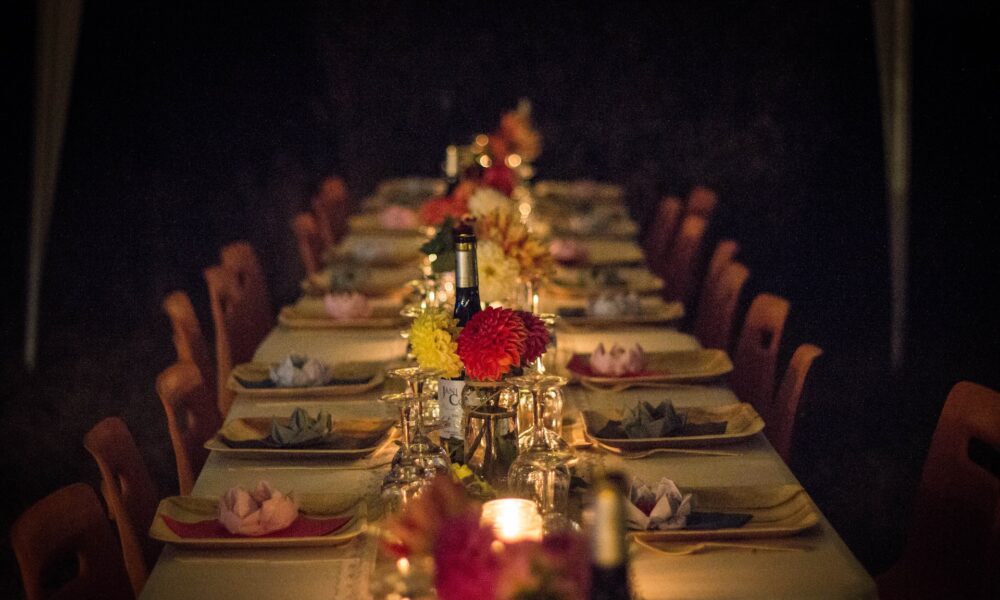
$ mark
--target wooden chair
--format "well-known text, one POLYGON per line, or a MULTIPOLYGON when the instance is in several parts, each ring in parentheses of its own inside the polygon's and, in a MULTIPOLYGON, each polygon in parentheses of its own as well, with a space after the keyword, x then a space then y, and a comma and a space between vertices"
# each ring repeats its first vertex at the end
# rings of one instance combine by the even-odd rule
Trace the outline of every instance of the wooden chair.
POLYGON ((227 388, 226 383, 230 372, 235 365, 251 361, 257 347, 270 331, 272 320, 270 315, 264 316, 246 287, 240 285, 235 274, 220 266, 205 269, 204 274, 208 288, 215 332, 216 354, 216 375, 217 397, 220 415, 226 416, 236 394, 227 388))
POLYGON ((274 314, 267 286, 266 278, 257 255, 250 244, 246 242, 234 242, 223 247, 220 253, 221 266, 235 275, 237 283, 245 298, 247 309, 251 311, 254 319, 267 323, 268 330, 274 314))
POLYGON ((730 381, 732 390, 740 401, 749 402, 758 408, 767 405, 773 398, 775 384, 777 356, 784 327, 790 307, 789 302, 781 297, 764 293, 757 296, 753 301, 747 313, 737 344, 733 358, 734 367, 730 381))
POLYGON ((686 214, 693 214, 709 219, 716 209, 718 202, 718 197, 715 191, 705 186, 696 186, 690 192, 688 197, 686 214))
POLYGON ((739 250, 739 244, 733 240, 726 239, 718 242, 709 262, 705 279, 705 284, 707 285, 720 275, 726 267, 734 261, 735 257, 739 250))
POLYGON ((170 366, 157 376, 156 387, 165 411, 177 469, 180 493, 187 496, 191 493, 194 483, 209 454, 203 445, 221 428, 222 422, 212 388, 204 381, 198 368, 191 362, 179 362, 170 366))
POLYGON ((347 232, 349 211, 347 187, 342 178, 338 177, 328 177, 322 182, 319 192, 312 198, 312 209, 317 221, 321 237, 326 247, 336 246, 347 232))
POLYGON ((291 225, 296 238, 300 257, 307 275, 312 275, 319 272, 323 266, 322 258, 324 243, 316 218, 312 213, 302 212, 295 216, 291 225))
POLYGON ((765 433, 777 452, 786 463, 790 463, 792 443, 795 421, 806 378, 815 359, 822 355, 822 349, 812 344, 802 344, 794 352, 773 401, 765 406, 758 406, 757 409, 766 424, 765 433))
POLYGON ((29 507, 14 523, 10 531, 11 544, 18 563, 27 600, 72 600, 125 599, 133 597, 121 555, 117 549, 114 536, 102 507, 92 487, 83 483, 75 483, 58 490, 29 507))
POLYGON ((750 275, 749 269, 741 263, 733 262, 713 279, 711 273, 707 275, 695 317, 692 332, 704 347, 729 351, 731 342, 734 322, 741 292, 750 275))
POLYGON ((109 417, 96 424, 85 436, 84 445, 96 461, 102 476, 102 491, 112 519, 116 523, 126 568, 134 593, 138 596, 159 553, 161 547, 146 534, 155 516, 158 503, 158 494, 137 447, 124 421, 117 417, 109 417))
POLYGON ((214 386, 216 374, 205 338, 191 302, 188 295, 182 291, 174 291, 166 296, 163 302, 163 308, 170 320, 173 332, 173 340, 179 362, 188 362, 196 365, 206 385, 214 386))
POLYGON ((667 301, 680 301, 688 304, 693 292, 695 276, 699 266, 700 251, 707 226, 707 220, 697 215, 688 215, 683 220, 672 248, 662 273, 664 280, 663 298, 667 301))
POLYGON ((652 271, 658 275, 662 275, 670 248, 683 212, 683 206, 679 198, 672 196, 667 196, 661 201, 651 228, 645 237, 643 245, 647 263, 652 271))
POLYGON ((902 557, 884 574, 877 579, 880 597, 886 600, 937 598, 983 599, 1000 597, 1000 450, 1000 392, 969 382, 959 382, 949 393, 933 435, 915 500, 913 517, 902 557))

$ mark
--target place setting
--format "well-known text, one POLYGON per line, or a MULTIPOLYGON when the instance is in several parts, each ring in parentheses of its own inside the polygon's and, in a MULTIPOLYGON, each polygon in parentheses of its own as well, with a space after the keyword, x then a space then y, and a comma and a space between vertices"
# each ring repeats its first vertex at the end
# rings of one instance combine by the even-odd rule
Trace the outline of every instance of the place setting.
POLYGON ((343 362, 327 364, 315 358, 291 353, 278 363, 244 363, 234 367, 227 382, 227 388, 250 398, 294 400, 304 398, 356 395, 374 389, 384 382, 385 362, 371 361, 343 362))

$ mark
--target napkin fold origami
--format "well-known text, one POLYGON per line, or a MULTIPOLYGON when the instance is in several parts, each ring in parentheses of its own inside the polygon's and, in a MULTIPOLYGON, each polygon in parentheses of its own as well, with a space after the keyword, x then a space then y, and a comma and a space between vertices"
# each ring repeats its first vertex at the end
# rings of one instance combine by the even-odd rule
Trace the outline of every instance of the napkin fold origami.
POLYGON ((629 490, 629 502, 626 507, 627 520, 629 528, 639 530, 668 530, 684 528, 692 511, 694 498, 692 494, 682 494, 676 484, 664 476, 654 488, 650 488, 642 479, 634 478, 629 490))
POLYGON ((276 447, 290 448, 295 447, 302 447, 321 444, 327 441, 333 429, 333 421, 331 415, 321 410, 315 419, 309 416, 308 412, 301 408, 296 408, 293 412, 287 425, 280 423, 275 419, 272 423, 269 439, 276 447))
POLYGON ((588 252, 585 246, 574 240, 566 239, 555 239, 550 245, 549 249, 553 259, 561 263, 584 263, 589 259, 588 252))
POLYGON ((287 528, 298 518, 298 501, 271 487, 267 482, 261 481, 251 493, 239 486, 233 487, 220 498, 218 520, 230 533, 251 536, 259 536, 287 528))
POLYGON ((395 230, 416 229, 419 225, 419 221, 417 213, 412 209, 398 205, 389 205, 380 211, 377 218, 379 225, 385 229, 395 230))
POLYGON ((372 309, 364 295, 356 292, 347 292, 345 293, 329 293, 324 296, 324 306, 327 314, 336 320, 345 320, 363 318, 369 317, 372 313, 372 309))
POLYGON ((330 375, 326 366, 318 360, 303 355, 289 354, 280 364, 270 366, 270 377, 272 382, 279 387, 315 387, 325 385, 330 379, 330 375))
POLYGON ((589 302, 589 311, 591 315, 602 317, 614 317, 630 315, 637 315, 641 313, 641 306, 639 298, 634 292, 626 293, 603 292, 589 302))
POLYGON ((628 437, 633 439, 666 437, 684 427, 687 419, 677 412, 671 401, 664 400, 654 407, 648 401, 642 401, 631 407, 626 407, 623 411, 621 425, 628 437))
POLYGON ((597 375, 618 377, 640 373, 645 370, 647 362, 645 354, 639 343, 629 350, 615 343, 609 351, 605 350, 604 343, 600 343, 590 356, 589 363, 593 373, 597 375))

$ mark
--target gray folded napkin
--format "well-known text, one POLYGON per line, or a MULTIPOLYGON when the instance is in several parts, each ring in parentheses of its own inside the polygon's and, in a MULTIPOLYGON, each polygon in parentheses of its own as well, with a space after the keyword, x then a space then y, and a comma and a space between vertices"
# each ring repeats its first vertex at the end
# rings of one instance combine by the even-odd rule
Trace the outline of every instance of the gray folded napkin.
POLYGON ((595 433, 598 438, 611 439, 642 439, 685 436, 716 435, 725 433, 728 422, 688 423, 685 415, 677 411, 670 400, 665 400, 654 406, 644 400, 635 405, 624 409, 621 421, 609 420, 603 428, 595 433))
POLYGON ((333 430, 333 423, 332 416, 321 409, 315 419, 309 416, 308 412, 301 408, 295 408, 287 425, 280 423, 276 418, 272 423, 270 437, 266 440, 274 446, 283 448, 308 446, 326 443, 333 430))

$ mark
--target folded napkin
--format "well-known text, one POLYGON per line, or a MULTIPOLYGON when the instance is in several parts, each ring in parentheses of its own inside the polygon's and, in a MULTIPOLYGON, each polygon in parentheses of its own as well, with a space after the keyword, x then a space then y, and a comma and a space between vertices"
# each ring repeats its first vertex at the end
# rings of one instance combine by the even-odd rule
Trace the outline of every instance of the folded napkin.
POLYGON ((309 416, 308 412, 301 408, 296 408, 293 413, 287 425, 281 423, 276 419, 272 421, 271 432, 267 441, 280 448, 302 447, 316 445, 327 442, 333 430, 333 423, 332 416, 321 409, 315 419, 309 416))
POLYGON ((261 481, 252 493, 239 486, 233 487, 219 499, 218 510, 218 520, 230 533, 251 536, 257 536, 281 530, 290 526, 298 517, 298 503, 294 497, 288 496, 270 486, 267 482, 261 481))
POLYGON ((586 247, 574 240, 556 239, 550 245, 550 252, 554 260, 566 264, 574 264, 583 263, 587 261, 589 257, 586 247))
POLYGON ((272 382, 279 387, 315 387, 327 384, 330 380, 329 372, 326 366, 318 360, 302 355, 290 354, 280 364, 270 366, 270 377, 272 382))
POLYGON ((329 293, 324 296, 324 306, 327 314, 336 320, 345 320, 371 317, 372 309, 364 295, 356 292, 348 292, 346 293, 329 293))
POLYGON ((641 313, 641 304, 639 298, 634 292, 626 293, 603 292, 589 302, 589 311, 591 315, 603 317, 613 317, 631 315, 637 315, 641 313))
MULTIPOLYGON (((329 289, 334 292, 347 292, 356 291, 362 288, 368 278, 368 271, 360 269, 346 263, 335 264, 331 269, 329 289)), ((359 256, 355 252, 355 257, 359 259, 364 258, 359 256)))
POLYGON ((597 375, 618 377, 637 374, 644 371, 646 367, 646 359, 644 351, 640 345, 636 344, 632 349, 628 350, 615 343, 609 351, 605 350, 603 343, 599 343, 597 347, 590 355, 589 364, 592 371, 597 375))
POLYGON ((626 507, 627 522, 630 529, 648 531, 685 529, 690 530, 706 530, 740 528, 752 519, 752 515, 744 513, 701 512, 693 510, 696 503, 693 494, 682 494, 676 484, 668 478, 662 478, 655 488, 651 488, 638 478, 634 478, 629 491, 629 502, 626 507))
POLYGON ((385 229, 394 230, 414 229, 419 226, 419 222, 417 214, 414 210, 398 205, 390 205, 380 211, 377 218, 379 225, 385 229))
POLYGON ((624 408, 621 421, 610 420, 598 431, 593 434, 602 439, 644 439, 685 436, 716 435, 725 433, 728 424, 726 421, 701 423, 688 423, 685 415, 677 411, 669 400, 663 400, 656 407, 644 400, 631 407, 624 408))

